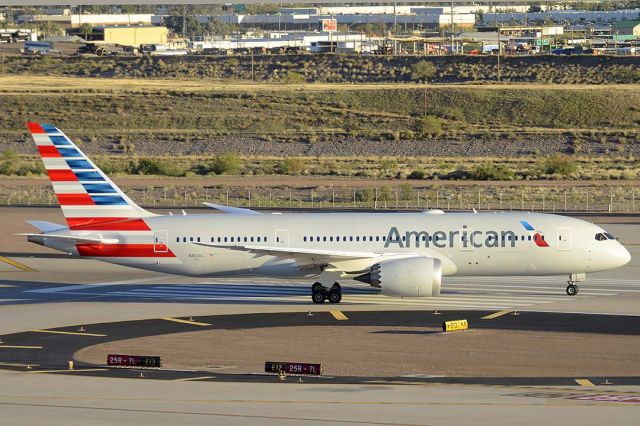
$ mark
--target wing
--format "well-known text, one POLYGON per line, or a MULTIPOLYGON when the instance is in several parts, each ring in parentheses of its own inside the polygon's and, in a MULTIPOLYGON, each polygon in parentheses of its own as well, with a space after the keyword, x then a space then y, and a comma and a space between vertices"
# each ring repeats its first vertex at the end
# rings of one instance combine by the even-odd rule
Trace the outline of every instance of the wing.
POLYGON ((230 214, 243 215, 260 215, 264 213, 253 210, 245 208, 227 206, 213 203, 204 202, 203 204, 209 207, 220 211, 224 213, 230 214))
POLYGON ((329 250, 305 249, 286 247, 273 247, 242 245, 232 245, 198 242, 193 242, 193 244, 208 247, 232 250, 255 254, 257 256, 271 256, 283 259, 293 259, 301 268, 308 267, 328 267, 328 269, 337 270, 347 273, 360 273, 379 261, 395 258, 415 257, 418 254, 412 253, 386 253, 364 252, 353 252, 329 250))

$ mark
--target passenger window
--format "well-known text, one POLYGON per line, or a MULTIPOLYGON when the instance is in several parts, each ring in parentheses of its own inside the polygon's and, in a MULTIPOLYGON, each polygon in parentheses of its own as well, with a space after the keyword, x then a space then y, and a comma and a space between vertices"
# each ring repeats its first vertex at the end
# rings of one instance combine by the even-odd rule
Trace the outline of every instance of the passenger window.
POLYGON ((379 241, 380 239, 380 237, 378 236, 376 236, 376 241, 379 241))
POLYGON ((307 241, 307 237, 305 237, 307 236, 303 237, 303 242, 306 242, 307 241))
POLYGON ((199 237, 197 237, 197 242, 201 242, 201 238, 199 237))
POLYGON ((231 237, 231 242, 234 242, 234 237, 231 237))
POLYGON ((356 236, 356 241, 359 242, 360 241, 360 237, 358 236, 356 236))
POLYGON ((373 240, 373 236, 369 236, 369 241, 372 242, 373 240))
POLYGON ((180 243, 178 242, 180 242, 180 238, 178 237, 177 236, 176 242, 180 243))
POLYGON ((329 240, 331 241, 329 242, 333 242, 333 236, 330 236, 329 240))
POLYGON ((350 238, 350 242, 353 242, 353 236, 348 237, 350 238))
POLYGON ((193 240, 193 237, 190 237, 190 242, 193 242, 194 238, 193 240))
POLYGON ((244 242, 247 242, 248 241, 247 237, 244 237, 244 242))
POLYGON ((254 243, 252 242, 254 242, 254 237, 250 237, 250 242, 254 243))
POLYGON ((530 234, 528 237, 529 242, 530 241, 531 241, 532 238, 530 234))
POLYGON ((260 237, 257 237, 257 242, 260 242, 260 237))

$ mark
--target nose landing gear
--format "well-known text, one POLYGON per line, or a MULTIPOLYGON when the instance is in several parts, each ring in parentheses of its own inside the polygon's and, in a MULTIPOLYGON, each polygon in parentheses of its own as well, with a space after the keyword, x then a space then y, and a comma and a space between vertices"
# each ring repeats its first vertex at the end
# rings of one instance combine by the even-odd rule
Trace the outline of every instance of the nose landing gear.
POLYGON ((332 287, 328 289, 318 282, 315 282, 312 287, 312 299, 313 303, 318 304, 322 304, 326 300, 333 304, 340 302, 342 298, 341 287, 339 283, 335 282, 332 287))
POLYGON ((569 276, 569 280, 567 281, 568 285, 566 288, 566 292, 568 296, 573 296, 577 295, 579 291, 578 282, 582 282, 586 280, 586 273, 574 273, 569 276))

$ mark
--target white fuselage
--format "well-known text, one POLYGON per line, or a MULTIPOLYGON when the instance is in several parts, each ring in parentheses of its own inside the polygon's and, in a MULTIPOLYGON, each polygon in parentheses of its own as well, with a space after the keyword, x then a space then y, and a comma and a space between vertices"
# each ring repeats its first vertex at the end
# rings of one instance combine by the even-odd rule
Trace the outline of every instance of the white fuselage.
MULTIPOLYGON (((595 235, 606 232, 598 226, 578 219, 556 215, 518 212, 464 213, 426 213, 269 213, 252 215, 232 214, 202 214, 178 216, 159 216, 144 218, 151 231, 67 231, 70 235, 93 236, 118 240, 123 247, 153 244, 158 255, 149 257, 119 256, 114 252, 107 256, 94 256, 101 260, 144 269, 191 276, 230 276, 235 275, 289 277, 311 276, 319 274, 323 265, 299 267, 294 260, 269 255, 238 251, 223 247, 207 247, 195 243, 209 243, 230 246, 256 246, 349 252, 365 252, 421 255, 441 259, 443 275, 551 275, 593 272, 615 268, 626 264, 630 258, 628 251, 615 239, 598 240, 595 235)), ((45 241, 45 245, 79 255, 75 245, 45 241)))

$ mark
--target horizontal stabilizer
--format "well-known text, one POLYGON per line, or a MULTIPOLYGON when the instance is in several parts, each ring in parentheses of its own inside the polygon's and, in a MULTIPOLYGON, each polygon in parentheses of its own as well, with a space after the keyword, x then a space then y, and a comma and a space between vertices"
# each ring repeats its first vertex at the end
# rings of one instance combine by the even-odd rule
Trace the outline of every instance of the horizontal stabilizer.
POLYGON ((210 203, 204 202, 203 204, 209 207, 214 209, 219 210, 224 213, 230 214, 243 215, 259 215, 264 213, 253 210, 245 208, 235 207, 228 206, 210 203))
POLYGON ((99 237, 89 237, 66 235, 45 234, 23 233, 16 234, 16 235, 28 237, 28 241, 45 239, 54 240, 66 241, 78 243, 85 243, 108 244, 116 244, 120 241, 117 239, 110 239, 99 237))
POLYGON ((26 222, 35 227, 42 232, 45 233, 53 232, 67 227, 65 225, 57 224, 52 222, 36 220, 26 222))

